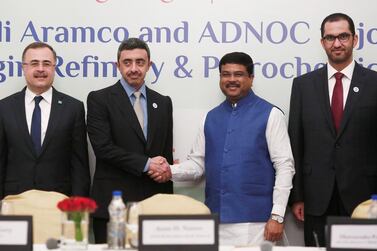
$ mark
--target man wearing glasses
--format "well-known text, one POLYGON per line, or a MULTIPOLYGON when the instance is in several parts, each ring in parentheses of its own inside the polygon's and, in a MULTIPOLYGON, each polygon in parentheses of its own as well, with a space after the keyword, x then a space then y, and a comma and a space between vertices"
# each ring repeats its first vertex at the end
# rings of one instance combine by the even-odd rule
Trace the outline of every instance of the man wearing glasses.
POLYGON ((341 13, 336 13, 330 15, 323 20, 321 27, 321 43, 328 57, 328 64, 322 68, 294 79, 292 89, 289 122, 289 131, 295 163, 296 173, 291 198, 293 212, 297 219, 304 222, 305 242, 307 246, 325 245, 324 228, 327 216, 349 216, 359 203, 370 198, 370 195, 377 192, 377 73, 362 67, 353 61, 353 50, 358 42, 353 21, 349 16, 341 13))
POLYGON ((85 123, 85 113, 83 103, 69 96, 59 92, 52 87, 55 73, 56 53, 50 45, 40 42, 34 42, 25 48, 22 55, 22 66, 27 86, 19 92, 0 100, 0 199, 8 195, 17 194, 30 189, 35 189, 60 192, 69 196, 74 195, 88 196, 90 181, 85 123))
POLYGON ((225 245, 259 245, 263 240, 278 241, 283 237, 284 219, 285 211, 292 183, 292 179, 294 172, 294 166, 288 134, 283 114, 280 110, 255 94, 251 89, 254 77, 253 70, 253 62, 250 56, 241 52, 235 52, 224 55, 219 63, 220 77, 220 87, 226 98, 220 105, 208 112, 197 137, 187 161, 171 166, 173 181, 181 181, 199 179, 205 172, 206 178, 205 202, 212 212, 220 215, 220 244, 225 245))

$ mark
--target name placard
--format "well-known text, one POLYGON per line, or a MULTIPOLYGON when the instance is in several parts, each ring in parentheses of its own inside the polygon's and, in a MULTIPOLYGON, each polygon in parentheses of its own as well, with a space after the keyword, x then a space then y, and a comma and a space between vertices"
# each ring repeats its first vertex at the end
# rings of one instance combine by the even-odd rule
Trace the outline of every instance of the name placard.
POLYGON ((140 215, 139 220, 139 251, 153 251, 157 250, 162 251, 178 250, 187 251, 218 251, 218 215, 140 215))
POLYGON ((327 238, 327 250, 334 251, 349 251, 372 250, 376 250, 377 246, 377 219, 352 219, 348 217, 328 217, 327 222, 328 227, 327 238))
POLYGON ((32 216, 26 216, 4 215, 0 215, 0 250, 15 251, 32 251, 33 246, 32 233, 32 216))

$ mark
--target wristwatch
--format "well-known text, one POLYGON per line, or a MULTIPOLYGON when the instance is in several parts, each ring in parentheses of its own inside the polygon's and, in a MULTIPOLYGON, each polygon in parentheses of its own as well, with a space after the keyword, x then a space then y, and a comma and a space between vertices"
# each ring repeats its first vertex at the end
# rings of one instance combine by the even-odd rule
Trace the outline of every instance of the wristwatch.
POLYGON ((281 215, 272 214, 271 217, 271 219, 276 221, 281 224, 284 222, 284 217, 280 216, 281 215))

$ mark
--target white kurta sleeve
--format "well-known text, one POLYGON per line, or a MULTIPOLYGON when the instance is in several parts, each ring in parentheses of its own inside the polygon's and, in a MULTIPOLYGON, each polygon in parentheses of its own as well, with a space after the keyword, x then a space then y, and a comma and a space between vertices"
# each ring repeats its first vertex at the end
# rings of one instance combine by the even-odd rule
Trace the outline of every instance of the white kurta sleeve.
POLYGON ((205 156, 205 139, 204 130, 205 116, 201 124, 200 124, 198 133, 189 155, 188 155, 186 160, 182 163, 171 165, 172 179, 174 181, 191 181, 200 179, 205 172, 204 168, 205 162, 204 158, 205 156))
POLYGON ((273 203, 272 214, 276 214, 282 216, 284 216, 292 184, 292 180, 295 172, 294 167, 294 161, 291 149, 291 146, 283 113, 278 109, 274 107, 271 111, 268 121, 266 131, 266 138, 271 160, 276 173, 275 176, 275 183, 273 191, 273 203))

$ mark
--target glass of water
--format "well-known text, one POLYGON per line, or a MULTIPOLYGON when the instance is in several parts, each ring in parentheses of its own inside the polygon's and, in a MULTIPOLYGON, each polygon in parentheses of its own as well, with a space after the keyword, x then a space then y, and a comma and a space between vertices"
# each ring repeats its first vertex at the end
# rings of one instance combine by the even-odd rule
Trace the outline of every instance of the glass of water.
POLYGON ((14 212, 13 206, 12 202, 3 200, 1 200, 0 203, 0 215, 12 215, 14 212))
POLYGON ((137 248, 138 246, 138 224, 139 216, 141 213, 141 211, 140 207, 137 202, 128 202, 126 208, 127 208, 126 219, 126 239, 127 239, 126 243, 132 248, 137 248))

